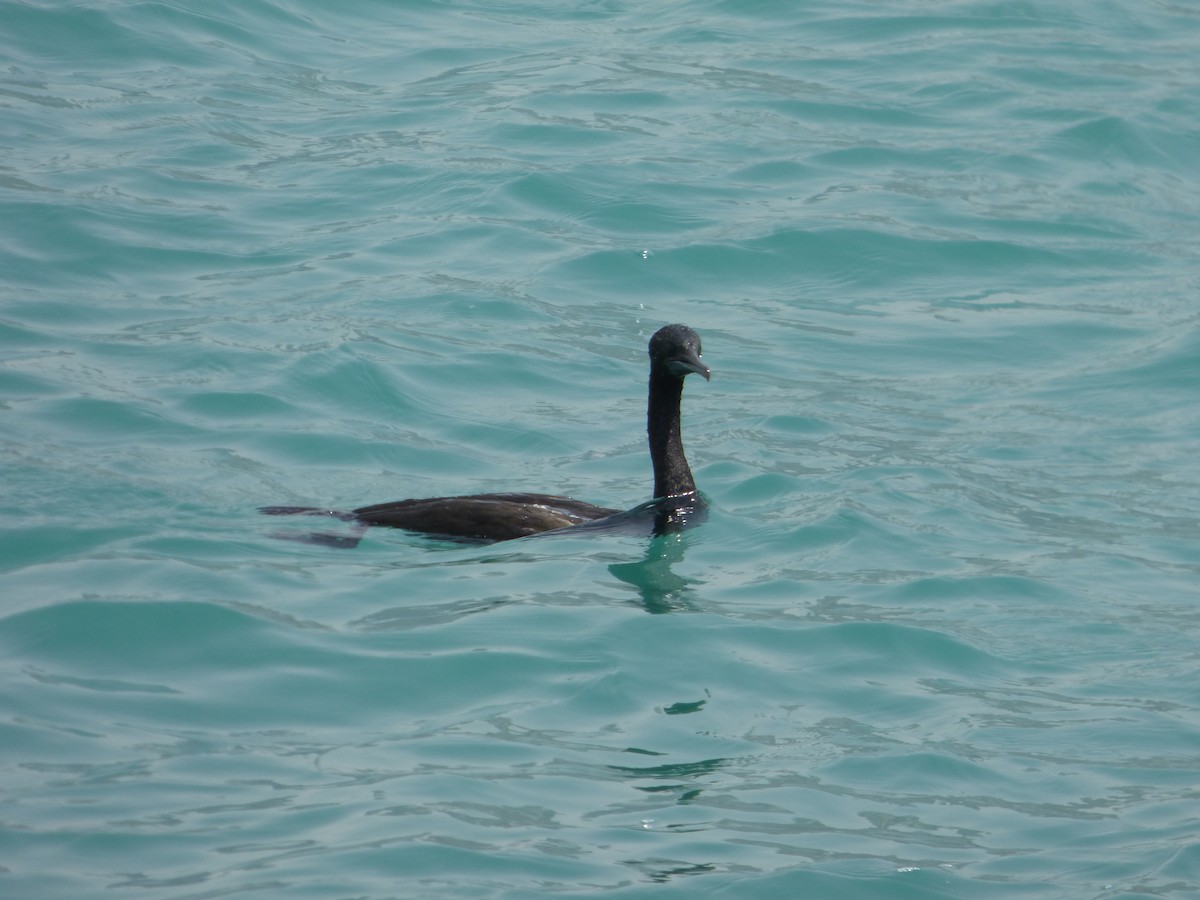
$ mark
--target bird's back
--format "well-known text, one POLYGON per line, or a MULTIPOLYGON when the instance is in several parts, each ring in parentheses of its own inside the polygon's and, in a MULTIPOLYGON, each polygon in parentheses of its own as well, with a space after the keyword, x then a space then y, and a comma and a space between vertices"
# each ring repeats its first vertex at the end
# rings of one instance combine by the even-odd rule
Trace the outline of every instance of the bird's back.
POLYGON ((355 519, 365 524, 392 527, 463 540, 502 541, 572 526, 613 515, 620 510, 601 507, 568 497, 530 493, 490 493, 484 494, 402 500, 362 507, 353 511, 355 519))

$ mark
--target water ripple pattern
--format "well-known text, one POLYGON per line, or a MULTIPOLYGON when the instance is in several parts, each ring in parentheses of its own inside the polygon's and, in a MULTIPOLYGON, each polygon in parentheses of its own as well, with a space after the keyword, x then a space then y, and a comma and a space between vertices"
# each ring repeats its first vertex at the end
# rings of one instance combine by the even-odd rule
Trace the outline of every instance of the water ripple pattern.
POLYGON ((1186 1, 999 3, 986 0, 414 2, 10 0, 0 5, 0 353, 0 896, 16 898, 533 897, 1191 898, 1200 895, 1200 476, 1200 250, 1200 11, 1186 1), (588 535, 472 548, 376 528, 352 551, 278 539, 312 524, 259 517, 262 504, 351 507, 411 496, 510 490, 549 492, 625 509, 650 498, 644 410, 647 336, 675 320, 700 332, 714 379, 684 392, 684 440, 711 516, 677 536, 588 535))

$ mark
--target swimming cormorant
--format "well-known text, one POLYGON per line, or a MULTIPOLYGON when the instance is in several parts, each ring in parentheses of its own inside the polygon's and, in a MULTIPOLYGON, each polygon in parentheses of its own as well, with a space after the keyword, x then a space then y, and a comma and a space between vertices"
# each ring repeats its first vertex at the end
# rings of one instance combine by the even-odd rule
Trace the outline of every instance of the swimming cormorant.
MULTIPOLYGON (((680 406, 684 378, 692 372, 710 378, 710 370, 701 357, 701 338, 686 325, 672 324, 659 329, 649 341, 650 370, 647 415, 649 446, 654 473, 654 499, 628 511, 597 506, 568 497, 530 493, 491 493, 393 501, 346 511, 325 510, 313 507, 272 506, 259 509, 268 515, 327 515, 362 526, 388 526, 457 541, 496 542, 568 528, 625 530, 643 528, 653 533, 671 532, 703 518, 704 500, 698 493, 681 443, 680 406)), ((315 533, 308 538, 314 542, 349 547, 357 544, 361 531, 354 538, 315 533)))

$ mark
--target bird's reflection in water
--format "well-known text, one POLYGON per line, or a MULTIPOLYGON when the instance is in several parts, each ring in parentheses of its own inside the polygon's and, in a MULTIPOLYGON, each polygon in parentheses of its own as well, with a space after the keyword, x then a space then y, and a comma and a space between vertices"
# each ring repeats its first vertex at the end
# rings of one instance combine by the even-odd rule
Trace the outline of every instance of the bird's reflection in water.
POLYGON ((639 593, 641 603, 647 612, 656 614, 695 609, 692 597, 694 585, 700 583, 694 579, 687 579, 673 571, 672 566, 683 560, 687 539, 685 534, 676 532, 653 537, 648 543, 645 555, 640 561, 610 564, 609 572, 619 580, 633 587, 639 593))
MULTIPOLYGON (((653 500, 627 511, 602 520, 529 537, 521 543, 525 549, 515 554, 516 542, 503 544, 504 550, 498 553, 452 560, 406 561, 396 563, 397 568, 406 569, 439 566, 472 566, 483 564, 538 563, 547 557, 529 551, 538 542, 607 532, 616 535, 639 535, 646 541, 644 555, 639 561, 611 563, 607 568, 615 578, 636 590, 642 607, 649 613, 658 614, 696 609, 693 586, 703 582, 678 575, 671 567, 683 560, 691 529, 707 520, 709 509, 702 496, 694 492, 687 495, 653 500)), ((357 621, 354 625, 371 630, 395 630, 438 624, 483 612, 488 612, 516 601, 512 598, 490 598, 485 600, 466 600, 440 604, 387 608, 357 621)), ((435 541, 448 551, 463 544, 435 541)), ((305 542, 314 542, 315 534, 304 535, 305 542)))

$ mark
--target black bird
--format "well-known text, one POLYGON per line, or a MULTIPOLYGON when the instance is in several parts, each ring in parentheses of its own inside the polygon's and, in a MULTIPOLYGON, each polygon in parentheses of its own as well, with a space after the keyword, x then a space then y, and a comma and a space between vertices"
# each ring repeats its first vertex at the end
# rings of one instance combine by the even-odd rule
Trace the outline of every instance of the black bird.
MULTIPOLYGON (((650 453, 654 472, 654 499, 627 511, 597 506, 568 497, 533 493, 497 493, 401 500, 361 507, 352 511, 324 510, 316 507, 266 506, 259 510, 268 515, 325 515, 367 526, 388 526, 452 540, 488 543, 576 527, 619 530, 647 528, 655 534, 677 530, 702 518, 705 504, 697 490, 683 449, 680 425, 680 406, 684 377, 692 372, 710 378, 710 368, 702 361, 700 337, 690 328, 680 323, 662 327, 649 341, 650 368, 647 421, 650 453)), ((353 547, 357 544, 362 530, 354 537, 314 534, 306 540, 337 546, 353 547)))

